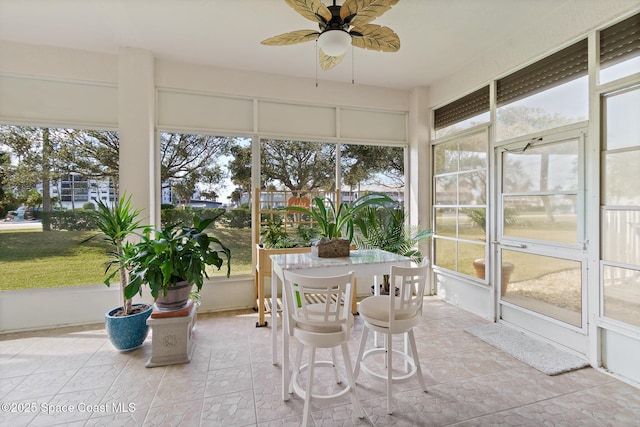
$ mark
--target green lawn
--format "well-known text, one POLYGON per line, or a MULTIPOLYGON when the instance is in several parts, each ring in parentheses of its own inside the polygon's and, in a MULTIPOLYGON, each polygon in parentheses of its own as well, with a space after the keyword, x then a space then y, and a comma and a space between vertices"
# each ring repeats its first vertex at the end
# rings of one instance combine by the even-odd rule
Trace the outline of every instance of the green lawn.
POLYGON ((19 230, 0 232, 0 290, 8 290, 82 285, 87 284, 100 284, 104 279, 104 263, 107 258, 107 246, 98 238, 83 244, 79 243, 92 234, 91 232, 81 231, 65 231, 45 232, 33 230, 19 230))
MULTIPOLYGON (((99 237, 83 244, 79 243, 91 234, 85 231, 59 231, 45 232, 33 230, 0 231, 0 290, 72 286, 91 284, 101 284, 105 278, 104 271, 108 248, 99 237)), ((253 263, 251 257, 251 229, 215 228, 211 234, 217 237, 232 250, 232 275, 253 274, 253 263)), ((511 281, 525 280, 568 268, 566 261, 547 258, 542 262, 531 262, 525 254, 510 251, 505 254, 505 260, 517 265, 511 281)), ((459 271, 475 277, 472 260, 484 256, 483 246, 466 244, 459 248, 459 271)), ((441 266, 455 269, 453 265, 447 265, 455 260, 454 253, 455 247, 440 240, 441 246, 438 252, 441 266)), ((559 222, 546 231, 561 240, 570 239, 575 232, 559 222)), ((476 229, 463 229, 466 234, 465 238, 472 240, 481 240, 482 234, 476 229)), ((528 233, 539 236, 539 229, 527 230, 526 226, 515 231, 520 235, 528 233)), ((226 270, 216 271, 212 268, 209 272, 211 276, 224 276, 226 270)))
MULTIPOLYGON (((80 243, 94 232, 82 231, 55 231, 47 232, 32 230, 0 231, 0 290, 10 290, 34 288, 45 288, 97 284, 101 284, 105 277, 104 273, 108 247, 99 237, 84 243, 80 243)), ((232 275, 252 273, 251 250, 251 229, 218 229, 212 233, 232 250, 232 275)), ((224 275, 226 271, 216 272, 212 275, 224 275)))

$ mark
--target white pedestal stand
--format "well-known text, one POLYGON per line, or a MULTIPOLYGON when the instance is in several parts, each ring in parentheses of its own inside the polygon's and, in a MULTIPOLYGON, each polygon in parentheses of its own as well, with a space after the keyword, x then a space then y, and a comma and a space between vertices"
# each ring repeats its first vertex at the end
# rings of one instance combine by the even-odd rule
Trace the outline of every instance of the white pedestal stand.
POLYGON ((147 319, 147 323, 152 329, 152 354, 145 366, 148 367, 154 367, 175 364, 189 363, 190 361, 193 348, 192 331, 195 324, 196 314, 196 306, 190 301, 187 307, 181 310, 170 312, 161 312, 156 310, 155 307, 151 317, 147 319))

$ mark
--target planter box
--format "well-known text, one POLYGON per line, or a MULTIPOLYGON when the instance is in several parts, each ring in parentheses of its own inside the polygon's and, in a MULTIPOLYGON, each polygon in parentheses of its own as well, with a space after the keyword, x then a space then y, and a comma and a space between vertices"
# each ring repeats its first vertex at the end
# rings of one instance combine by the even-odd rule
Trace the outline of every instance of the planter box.
POLYGON ((264 319, 265 313, 272 310, 277 310, 277 307, 268 309, 266 306, 268 303, 265 298, 264 285, 264 277, 271 277, 272 271, 271 260, 270 255, 277 255, 301 253, 311 253, 311 247, 286 248, 278 249, 266 249, 256 244, 256 270, 255 274, 256 296, 256 302, 259 315, 259 320, 255 327, 268 326, 264 319))

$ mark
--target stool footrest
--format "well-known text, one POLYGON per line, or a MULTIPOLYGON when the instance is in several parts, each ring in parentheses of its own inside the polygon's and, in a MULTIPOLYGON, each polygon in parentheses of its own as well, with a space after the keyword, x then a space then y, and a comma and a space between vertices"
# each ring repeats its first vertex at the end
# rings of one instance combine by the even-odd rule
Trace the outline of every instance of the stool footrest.
MULTIPOLYGON (((387 352, 385 348, 374 348, 366 351, 363 355, 360 364, 360 369, 374 377, 382 380, 387 381, 387 374, 386 370, 382 373, 377 372, 368 367, 365 363, 366 359, 377 354, 383 354, 387 352)), ((392 378, 392 382, 397 383, 403 382, 409 380, 418 372, 414 361, 409 355, 399 350, 393 350, 394 355, 400 356, 409 366, 409 370, 406 374, 393 376, 392 378)))
MULTIPOLYGON (((308 364, 305 364, 300 367, 299 372, 294 372, 292 379, 292 385, 294 393, 306 401, 306 394, 305 390, 301 387, 297 380, 300 373, 308 369, 308 364)), ((329 401, 336 400, 342 397, 346 394, 350 392, 351 388, 347 385, 344 389, 332 394, 322 395, 312 394, 312 399, 314 400, 329 401)), ((334 363, 330 361, 316 361, 314 365, 314 369, 320 367, 327 367, 331 368, 336 369, 334 363)))

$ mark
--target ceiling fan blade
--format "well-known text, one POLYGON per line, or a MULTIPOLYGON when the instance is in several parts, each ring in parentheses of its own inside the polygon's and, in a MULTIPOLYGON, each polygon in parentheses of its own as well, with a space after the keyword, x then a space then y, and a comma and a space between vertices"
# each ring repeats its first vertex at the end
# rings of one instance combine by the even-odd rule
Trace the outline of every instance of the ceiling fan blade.
POLYGON ((331 19, 332 15, 330 11, 324 3, 320 0, 285 0, 286 3, 304 17, 312 21, 322 23, 326 23, 331 19))
POLYGON ((362 26, 353 28, 350 32, 352 36, 352 44, 357 47, 373 50, 387 52, 397 52, 400 48, 400 40, 398 36, 394 31, 387 27, 373 24, 367 24, 362 26))
POLYGON ((310 30, 298 30, 278 35, 261 41, 261 44, 265 45, 274 46, 291 45, 311 41, 317 39, 320 33, 318 31, 310 30))
POLYGON ((340 16, 343 21, 352 15, 356 15, 347 23, 354 26, 360 26, 369 23, 390 9, 393 5, 397 4, 399 0, 345 0, 340 9, 340 16))
POLYGON ((337 65, 345 56, 346 52, 338 56, 330 56, 326 54, 319 48, 319 57, 321 69, 325 71, 329 70, 337 65))

